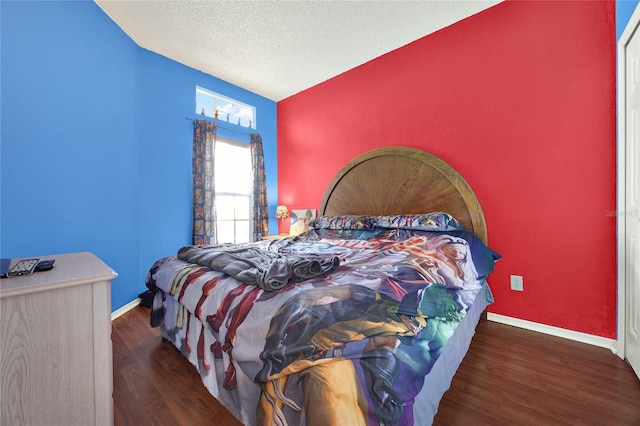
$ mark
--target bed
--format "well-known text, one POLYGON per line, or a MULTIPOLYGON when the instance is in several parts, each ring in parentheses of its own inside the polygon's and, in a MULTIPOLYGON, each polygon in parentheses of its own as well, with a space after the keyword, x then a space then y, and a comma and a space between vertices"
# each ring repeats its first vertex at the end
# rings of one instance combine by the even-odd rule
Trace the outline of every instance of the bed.
POLYGON ((431 425, 438 406, 470 344, 477 323, 492 298, 486 279, 500 255, 487 247, 487 230, 480 204, 466 181, 449 164, 426 152, 407 147, 385 147, 366 152, 344 166, 329 185, 321 201, 319 216, 305 233, 295 237, 260 241, 241 245, 186 246, 152 264, 145 284, 154 293, 151 322, 198 370, 205 386, 233 415, 246 425, 431 425))

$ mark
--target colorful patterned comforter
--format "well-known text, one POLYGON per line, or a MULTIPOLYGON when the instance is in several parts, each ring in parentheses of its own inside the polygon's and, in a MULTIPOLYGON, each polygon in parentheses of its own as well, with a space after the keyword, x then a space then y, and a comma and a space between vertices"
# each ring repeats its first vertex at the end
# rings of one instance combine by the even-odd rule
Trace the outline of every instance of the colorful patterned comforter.
POLYGON ((267 291, 201 265, 188 263, 172 256, 158 260, 148 272, 147 285, 155 293, 152 323, 162 326, 164 335, 197 367, 207 388, 237 417, 246 424, 290 424, 407 425, 413 424, 413 402, 430 370, 475 298, 500 256, 459 225, 450 215, 438 214, 384 217, 346 216, 316 218, 308 232, 294 238, 250 243, 251 247, 293 255, 316 256, 320 259, 339 257, 340 265, 323 276, 296 283, 292 282, 275 291, 267 291))

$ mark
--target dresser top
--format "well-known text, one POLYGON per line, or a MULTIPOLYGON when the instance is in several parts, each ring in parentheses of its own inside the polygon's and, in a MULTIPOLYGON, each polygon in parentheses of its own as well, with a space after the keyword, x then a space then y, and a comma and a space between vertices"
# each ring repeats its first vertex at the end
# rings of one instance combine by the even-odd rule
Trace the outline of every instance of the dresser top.
MULTIPOLYGON (((31 256, 26 258, 38 258, 42 260, 55 259, 55 265, 53 269, 47 271, 35 272, 30 275, 6 278, 0 279, 0 299, 20 295, 102 281, 109 281, 117 277, 117 273, 93 254, 88 252, 73 253, 37 256, 31 256)), ((11 260, 10 267, 22 259, 17 258, 11 260)))

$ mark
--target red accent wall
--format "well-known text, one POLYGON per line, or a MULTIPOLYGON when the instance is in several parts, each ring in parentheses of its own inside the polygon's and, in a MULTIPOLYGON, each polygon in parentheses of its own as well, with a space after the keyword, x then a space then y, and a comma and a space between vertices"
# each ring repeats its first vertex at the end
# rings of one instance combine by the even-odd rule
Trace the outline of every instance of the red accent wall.
POLYGON ((356 156, 375 147, 398 145, 416 147, 435 154, 456 168, 473 188, 482 205, 488 225, 489 245, 503 255, 489 281, 496 300, 489 312, 610 338, 616 338, 616 185, 615 2, 506 2, 498 5, 351 70, 278 103, 278 165, 279 203, 294 208, 319 207, 324 190, 342 166, 356 156), (524 276, 524 292, 510 291, 509 274, 524 276))

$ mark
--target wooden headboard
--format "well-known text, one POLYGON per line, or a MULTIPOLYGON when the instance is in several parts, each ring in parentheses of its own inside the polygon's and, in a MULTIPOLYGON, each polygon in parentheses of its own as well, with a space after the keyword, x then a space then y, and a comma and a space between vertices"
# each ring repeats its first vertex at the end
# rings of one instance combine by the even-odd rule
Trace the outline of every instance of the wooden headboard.
POLYGON ((413 214, 442 211, 451 214, 468 230, 472 232, 487 244, 487 231, 483 212, 477 199, 471 188, 460 174, 448 164, 437 157, 418 149, 406 147, 383 147, 361 154, 343 167, 334 178, 325 192, 319 210, 319 215, 344 215, 348 214, 375 215, 413 214))

